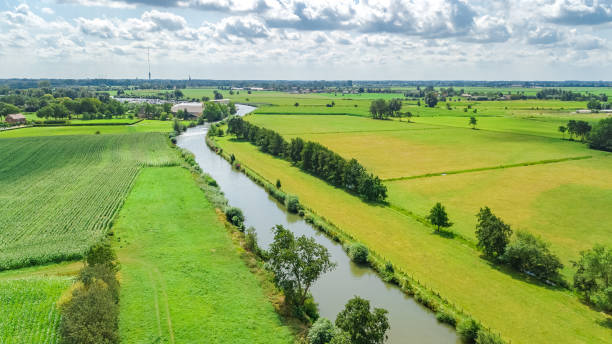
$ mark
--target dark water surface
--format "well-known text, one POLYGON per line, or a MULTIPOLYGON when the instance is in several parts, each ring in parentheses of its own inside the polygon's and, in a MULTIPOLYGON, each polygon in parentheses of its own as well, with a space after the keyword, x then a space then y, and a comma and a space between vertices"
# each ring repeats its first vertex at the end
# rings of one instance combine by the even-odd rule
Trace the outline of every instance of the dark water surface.
MULTIPOLYGON (((343 250, 341 245, 329 239, 309 225, 299 216, 286 212, 266 191, 243 174, 232 169, 228 162, 214 153, 205 145, 206 126, 187 129, 176 141, 179 146, 192 152, 201 168, 215 179, 228 200, 230 205, 241 208, 246 218, 245 225, 256 227, 259 245, 266 250, 273 239, 272 227, 280 223, 298 236, 303 235, 313 238, 329 250, 333 261, 338 264, 335 270, 320 277, 312 288, 312 294, 319 307, 321 316, 328 318, 333 322, 348 300, 356 295, 369 300, 372 306, 387 309, 391 327, 387 343, 459 343, 455 330, 448 326, 438 323, 433 313, 406 295, 396 286, 382 281, 372 269, 354 264, 343 250)), ((248 106, 238 105, 238 114, 243 115, 256 109, 248 106)))

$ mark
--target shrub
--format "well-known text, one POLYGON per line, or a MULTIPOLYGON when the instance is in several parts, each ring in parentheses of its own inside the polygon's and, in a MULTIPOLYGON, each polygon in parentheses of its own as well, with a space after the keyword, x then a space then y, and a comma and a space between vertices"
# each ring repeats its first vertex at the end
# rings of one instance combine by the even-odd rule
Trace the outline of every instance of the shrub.
POLYGON ((256 231, 254 227, 250 226, 246 231, 245 242, 246 249, 256 254, 258 250, 257 237, 256 231))
POLYGON ((457 327, 457 332, 462 340, 467 343, 474 343, 477 337, 479 330, 480 326, 474 319, 468 318, 459 323, 457 327))
POLYGON ((309 344, 326 344, 330 342, 334 336, 335 328, 334 324, 330 320, 326 318, 319 318, 312 326, 309 331, 307 336, 309 344))
POLYGON ((107 286, 102 280, 95 279, 90 286, 74 290, 71 300, 62 307, 62 317, 60 325, 60 333, 63 343, 69 344, 98 343, 119 343, 118 326, 118 315, 119 309, 118 304, 114 299, 107 286))
POLYGON ((281 186, 281 181, 278 179, 277 178, 276 184, 276 188, 279 188, 280 190, 281 186))
POLYGON ((439 310, 436 314, 436 318, 439 322, 448 324, 452 326, 456 326, 456 320, 454 316, 442 310, 439 310))
POLYGON ((488 331, 480 330, 477 335, 476 342, 478 344, 503 344, 505 343, 499 336, 488 331))
POLYGON ((241 229, 243 225, 245 219, 241 209, 234 207, 228 207, 225 209, 225 213, 227 220, 235 226, 241 229))
POLYGON ((298 212, 301 208, 298 197, 294 195, 288 195, 286 198, 286 206, 288 211, 292 213, 298 213, 298 212))
POLYGON ((312 320, 315 320, 319 319, 318 306, 314 299, 311 295, 309 295, 304 302, 303 309, 304 313, 312 320))
POLYGON ((368 257, 369 253, 368 248, 364 246, 365 245, 359 243, 355 243, 349 247, 348 252, 349 257, 356 263, 361 264, 366 264, 368 260, 368 257))
POLYGON ((551 279, 558 276, 558 272, 563 266, 558 257, 549 251, 549 244, 545 242, 541 239, 529 233, 518 231, 514 240, 507 246, 504 254, 502 255, 501 260, 505 262, 518 271, 530 273, 541 279, 551 279))

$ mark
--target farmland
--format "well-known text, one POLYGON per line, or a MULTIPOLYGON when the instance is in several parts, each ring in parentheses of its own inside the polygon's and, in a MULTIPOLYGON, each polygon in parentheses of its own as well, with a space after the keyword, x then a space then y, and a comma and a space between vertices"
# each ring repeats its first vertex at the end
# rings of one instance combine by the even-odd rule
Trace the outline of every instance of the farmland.
POLYGON ((242 261, 218 215, 194 182, 189 172, 181 167, 166 168, 147 168, 142 171, 123 207, 113 228, 117 239, 117 248, 122 267, 122 291, 120 323, 121 338, 123 343, 140 343, 147 342, 176 343, 199 342, 205 337, 207 343, 293 343, 293 338, 290 330, 282 324, 254 276, 242 261))
POLYGON ((466 245, 459 240, 451 240, 438 236, 411 216, 388 207, 367 204, 355 197, 293 167, 287 162, 262 153, 249 143, 236 141, 225 137, 217 139, 225 151, 233 153, 237 159, 269 180, 281 179, 285 191, 299 195, 302 202, 359 240, 365 243, 425 285, 437 291, 480 320, 514 342, 569 342, 588 343, 602 341, 609 335, 608 329, 601 325, 606 322, 606 316, 590 309, 582 303, 570 292, 547 288, 535 281, 510 271, 496 269, 483 260, 472 245, 466 245), (512 309, 512 312, 497 312, 498 309, 512 309), (528 314, 520 310, 530 309, 528 314), (552 314, 564 314, 559 317, 552 314))
POLYGON ((502 267, 493 267, 479 256, 474 231, 478 208, 488 205, 516 230, 526 230, 545 239, 564 264, 561 274, 570 281, 574 272, 571 263, 582 250, 589 249, 596 243, 611 245, 612 233, 607 226, 612 220, 604 204, 612 203, 612 157, 609 153, 590 150, 582 143, 563 140, 557 129, 571 119, 581 119, 593 124, 608 114, 574 114, 571 109, 584 108, 584 103, 543 100, 470 102, 460 99, 451 101, 451 110, 442 107, 428 108, 406 100, 403 108, 413 113, 412 119, 376 121, 366 117, 371 94, 361 100, 355 95, 326 94, 322 95, 298 95, 292 100, 281 98, 261 107, 247 119, 252 123, 278 132, 287 140, 296 137, 320 143, 348 159, 355 158, 383 180, 389 191, 387 205, 369 205, 293 167, 288 163, 261 153, 249 143, 226 137, 215 139, 226 152, 270 181, 281 179, 286 192, 297 194, 304 204, 400 266, 426 285, 439 292, 512 341, 527 342, 568 342, 596 342, 604 339, 606 317, 581 304, 571 292, 562 289, 548 288, 527 276, 502 267), (453 223, 450 237, 438 236, 422 223, 435 202, 443 202, 453 223), (477 116, 479 130, 472 130, 468 123, 469 116, 477 116), (518 310, 500 317, 492 311, 500 308, 518 310), (462 110, 469 104, 479 110, 477 114, 462 110), (560 319, 549 314, 567 314, 561 326, 560 319), (340 109, 356 108, 345 116, 340 109), (487 285, 491 293, 482 291, 481 285, 487 285), (332 108, 324 106, 333 100, 336 105, 332 108), (538 318, 536 328, 528 324, 538 318), (531 309, 527 315, 519 309, 531 309), (553 327, 558 335, 550 335, 553 327))
POLYGON ((30 343, 59 343, 58 329, 60 317, 56 304, 61 294, 70 284, 70 280, 64 277, 3 279, 0 277, 0 320, 0 343, 7 344, 30 343))
MULTIPOLYGON (((92 244, 104 236, 114 216, 130 189, 132 183, 142 166, 159 166, 176 164, 176 157, 168 147, 164 135, 156 133, 136 133, 128 135, 90 135, 86 136, 72 135, 0 139, 0 160, 4 162, 0 169, 0 227, 4 228, 0 235, 0 269, 5 269, 77 258, 92 244)), ((44 130, 48 128, 34 128, 34 130, 44 130)))

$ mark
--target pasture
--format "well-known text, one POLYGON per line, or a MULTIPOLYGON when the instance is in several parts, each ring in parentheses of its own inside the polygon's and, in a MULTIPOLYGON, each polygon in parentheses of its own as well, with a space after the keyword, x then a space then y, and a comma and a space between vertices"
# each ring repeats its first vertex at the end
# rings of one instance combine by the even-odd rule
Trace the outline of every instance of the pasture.
POLYGON ((399 269, 407 272, 426 286, 438 292, 446 298, 513 342, 564 343, 582 343, 605 342, 609 337, 609 328, 605 325, 609 318, 581 303, 572 293, 565 290, 546 287, 524 275, 494 267, 487 263, 473 247, 460 240, 455 240, 434 234, 432 229, 425 226, 410 215, 387 206, 368 204, 353 196, 293 167, 285 161, 260 152, 248 142, 236 141, 227 136, 216 139, 226 152, 235 154, 237 160, 256 171, 270 181, 281 179, 284 192, 299 195, 300 201, 395 264, 399 269))
POLYGON ((59 343, 59 336, 58 332, 61 316, 56 304, 64 290, 70 286, 72 280, 63 277, 30 278, 6 279, 0 278, 0 329, 0 343, 7 344, 36 343, 45 343, 52 344, 59 343))
POLYGON ((417 123, 410 123, 394 121, 375 121, 371 119, 346 116, 279 116, 255 115, 249 117, 250 122, 279 132, 288 139, 296 136, 323 144, 346 158, 355 158, 382 179, 410 177, 434 173, 445 173, 453 171, 484 168, 545 160, 587 156, 599 153, 587 150, 582 144, 544 137, 486 130, 473 130, 467 127, 463 128, 417 123), (304 128, 302 132, 297 132, 299 128, 304 128))
POLYGON ((105 235, 117 211, 131 187, 133 180, 143 166, 161 166, 177 164, 176 154, 168 147, 165 135, 158 133, 136 133, 128 135, 94 135, 82 136, 76 135, 15 138, 0 138, 0 185, 0 270, 77 258, 92 244, 101 239, 105 235))
POLYGON ((116 247, 121 265, 121 291, 120 334, 123 343, 195 343, 204 341, 208 343, 293 343, 293 336, 289 328, 283 325, 256 278, 242 260, 221 220, 222 215, 218 214, 194 181, 189 171, 178 167, 143 169, 119 214, 113 229, 117 238, 116 247))

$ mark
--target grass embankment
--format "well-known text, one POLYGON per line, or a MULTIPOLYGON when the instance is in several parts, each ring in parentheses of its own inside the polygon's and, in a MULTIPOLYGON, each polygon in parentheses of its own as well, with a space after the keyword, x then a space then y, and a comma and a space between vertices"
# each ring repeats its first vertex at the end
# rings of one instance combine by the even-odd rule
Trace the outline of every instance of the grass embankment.
POLYGON ((565 290, 555 290, 529 280, 526 276, 507 271, 501 271, 487 263, 474 248, 457 240, 451 240, 433 234, 432 230, 411 217, 384 206, 366 204, 357 198, 293 167, 287 162, 262 153, 249 143, 235 141, 225 137, 217 140, 224 150, 235 154, 237 159, 269 180, 281 179, 285 192, 299 195, 301 202, 377 252, 383 254, 400 269, 407 272, 422 284, 438 292, 457 306, 514 342, 547 343, 583 343, 604 342, 609 339, 609 328, 605 325, 609 318, 580 303, 573 294, 565 290))
POLYGON ((113 229, 117 240, 117 250, 122 267, 121 274, 122 291, 121 296, 120 331, 123 343, 159 342, 168 343, 291 343, 295 340, 288 327, 284 326, 255 277, 243 262, 218 214, 195 183, 188 170, 177 167, 164 168, 149 168, 142 170, 120 213, 113 229))
POLYGON ((113 217, 129 190, 139 170, 144 166, 164 166, 178 163, 176 155, 167 145, 167 138, 161 133, 136 133, 128 135, 105 135, 38 137, 0 139, 0 191, 0 270, 77 258, 94 243, 104 236, 113 217))

